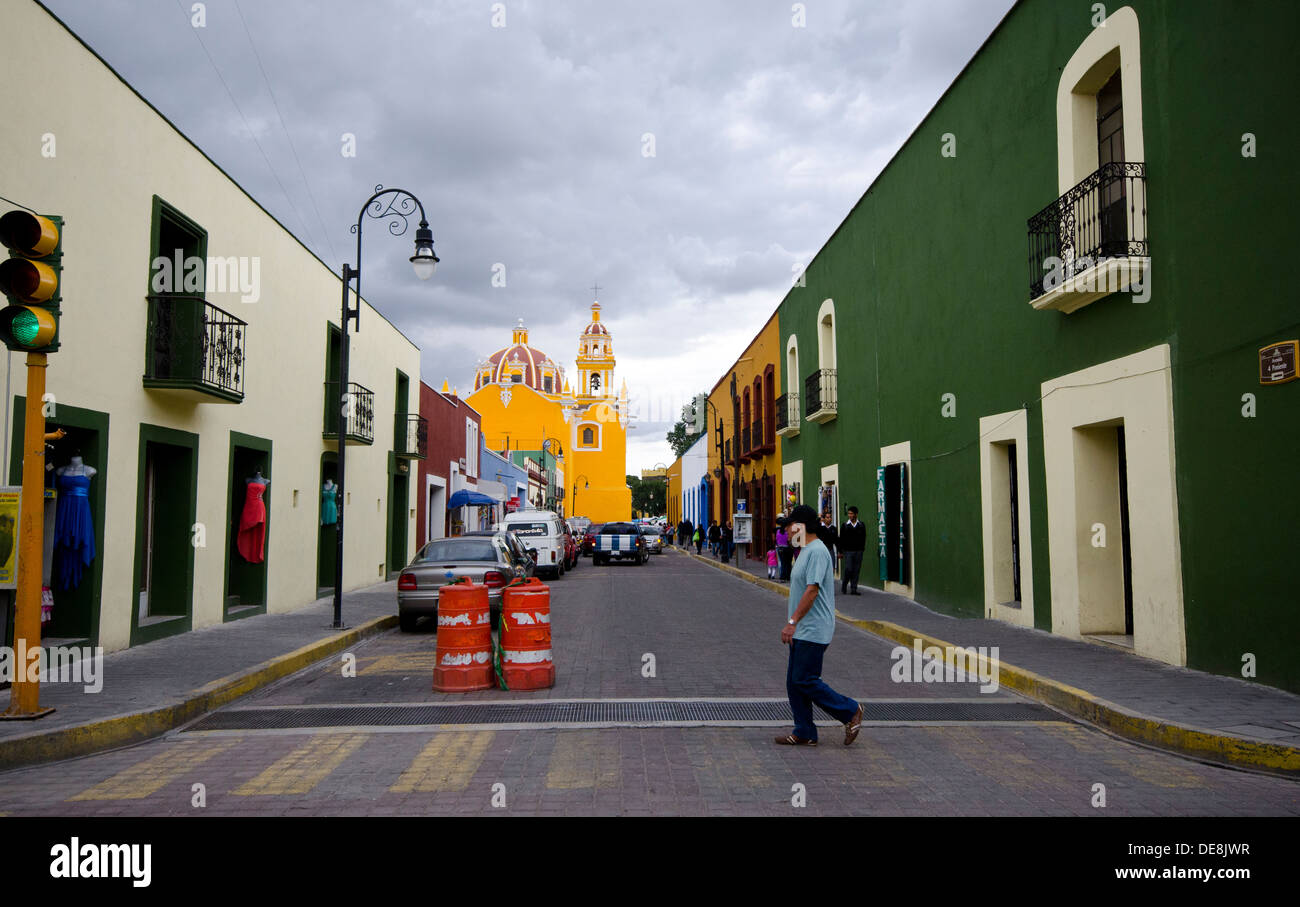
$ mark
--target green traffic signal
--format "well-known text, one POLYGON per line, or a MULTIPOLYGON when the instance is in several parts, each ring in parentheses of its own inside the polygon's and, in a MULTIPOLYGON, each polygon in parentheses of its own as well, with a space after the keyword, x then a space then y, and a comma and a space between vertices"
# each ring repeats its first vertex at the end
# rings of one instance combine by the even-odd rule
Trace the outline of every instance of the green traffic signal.
POLYGON ((0 340, 12 351, 53 352, 59 348, 58 335, 61 295, 60 291, 62 262, 62 218, 55 216, 46 217, 23 211, 10 211, 0 217, 0 242, 10 250, 10 258, 0 263, 0 290, 8 299, 9 305, 0 312, 0 340))

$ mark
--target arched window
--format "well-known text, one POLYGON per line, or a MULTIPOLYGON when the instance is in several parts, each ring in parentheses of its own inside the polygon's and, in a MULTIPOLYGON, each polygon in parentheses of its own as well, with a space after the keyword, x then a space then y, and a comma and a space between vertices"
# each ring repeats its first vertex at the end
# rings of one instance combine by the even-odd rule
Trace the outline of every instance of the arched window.
POLYGON ((595 441, 594 438, 594 430, 588 427, 583 429, 583 444, 586 446, 594 446, 595 441))
POLYGON ((599 373, 592 373, 590 380, 590 386, 593 393, 599 390, 601 385, 599 373))

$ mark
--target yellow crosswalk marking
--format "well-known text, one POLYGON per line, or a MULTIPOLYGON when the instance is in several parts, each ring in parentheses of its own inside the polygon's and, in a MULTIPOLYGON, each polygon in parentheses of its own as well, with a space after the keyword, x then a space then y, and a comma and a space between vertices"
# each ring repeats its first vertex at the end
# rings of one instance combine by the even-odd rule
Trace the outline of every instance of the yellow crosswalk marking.
POLYGON ((493 731, 473 732, 446 732, 440 734, 427 744, 390 790, 396 793, 450 791, 465 791, 496 735, 493 731))
POLYGON ((692 736, 686 750, 696 764, 696 775, 710 775, 725 788, 734 790, 739 788, 756 790, 768 788, 774 784, 751 749, 735 746, 735 734, 731 729, 705 728, 692 736))
POLYGON ((559 731, 550 761, 547 776, 547 789, 611 788, 618 785, 620 774, 620 756, 617 737, 614 733, 597 730, 559 731))
POLYGON ((237 796, 262 796, 306 794, 348 758, 368 737, 364 734, 319 734, 232 792, 237 796))
POLYGON ((428 674, 431 678, 436 664, 436 653, 410 653, 404 654, 379 656, 370 664, 358 672, 358 675, 379 674, 428 674))
POLYGON ((235 745, 238 740, 219 740, 168 745, 164 751, 153 757, 131 766, 94 786, 70 798, 69 801, 142 799, 151 795, 197 766, 209 760, 235 745))

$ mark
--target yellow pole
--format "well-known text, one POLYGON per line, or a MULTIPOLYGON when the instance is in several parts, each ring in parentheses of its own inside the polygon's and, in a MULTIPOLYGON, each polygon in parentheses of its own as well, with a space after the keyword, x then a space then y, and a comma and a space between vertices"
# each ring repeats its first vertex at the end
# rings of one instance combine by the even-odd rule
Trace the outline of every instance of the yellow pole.
MULTIPOLYGON (((2 717, 14 719, 30 719, 42 717, 55 709, 39 707, 39 679, 28 675, 28 665, 39 659, 44 535, 44 451, 47 438, 43 410, 47 361, 46 353, 28 353, 19 544, 14 640, 15 658, 9 708, 2 717)), ((60 430, 53 437, 63 437, 60 430)))

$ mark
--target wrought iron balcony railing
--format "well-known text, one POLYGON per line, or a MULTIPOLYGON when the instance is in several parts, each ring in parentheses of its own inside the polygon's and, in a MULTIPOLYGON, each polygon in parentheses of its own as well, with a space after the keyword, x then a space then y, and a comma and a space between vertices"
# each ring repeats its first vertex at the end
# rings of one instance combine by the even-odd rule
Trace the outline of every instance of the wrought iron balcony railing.
POLYGON ((400 458, 413 459, 423 459, 427 458, 428 434, 428 420, 416 414, 396 413, 394 419, 394 455, 400 458))
POLYGON ((239 403, 244 397, 245 338, 248 324, 196 295, 165 294, 148 296, 148 314, 144 387, 186 392, 195 399, 239 403))
POLYGON ((763 421, 761 417, 753 422, 751 432, 752 451, 756 453, 762 453, 766 451, 771 442, 765 440, 763 421))
POLYGON ((811 421, 826 421, 835 416, 837 411, 836 369, 819 369, 805 379, 805 416, 811 421))
POLYGON ((741 431, 741 446, 740 450, 742 457, 747 457, 751 450, 751 429, 749 425, 744 425, 741 431))
POLYGON ((797 433, 800 425, 799 395, 796 391, 778 396, 775 403, 775 430, 778 435, 783 434, 792 435, 797 433))
POLYGON ((1060 283, 1109 258, 1145 257, 1149 255, 1145 203, 1145 164, 1141 162, 1111 162, 1104 165, 1028 220, 1030 299, 1036 299, 1060 283))
POLYGON ((347 440, 371 445, 374 440, 374 396, 372 391, 354 382, 349 382, 347 400, 339 392, 339 381, 326 381, 325 386, 325 402, 323 436, 326 440, 337 439, 340 415, 347 413, 345 436, 347 440))

